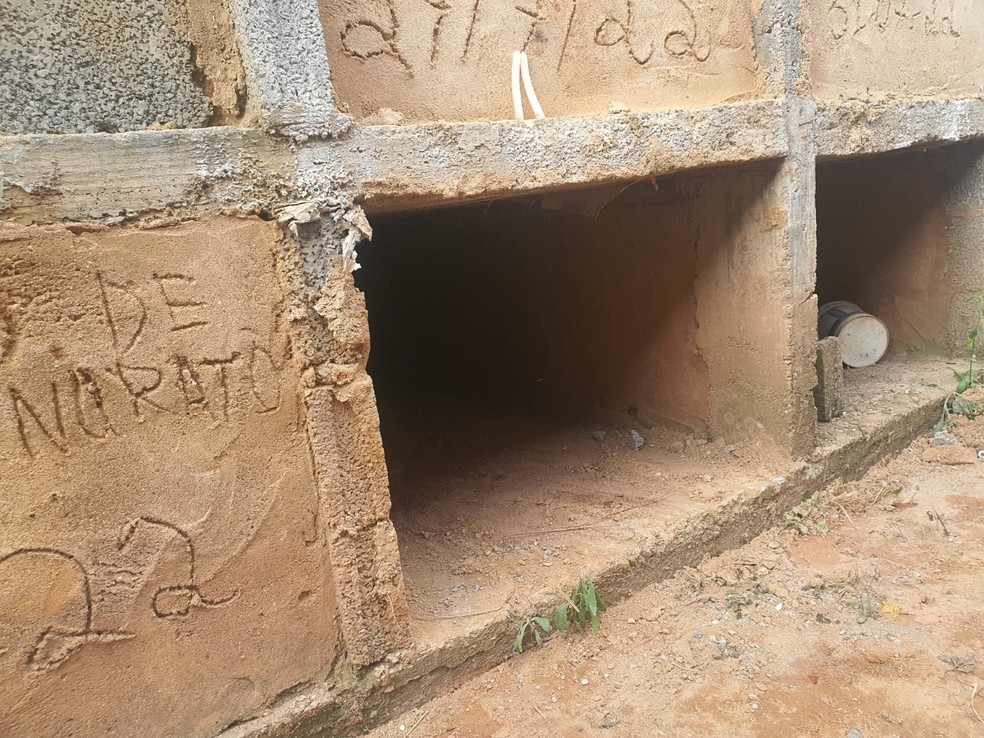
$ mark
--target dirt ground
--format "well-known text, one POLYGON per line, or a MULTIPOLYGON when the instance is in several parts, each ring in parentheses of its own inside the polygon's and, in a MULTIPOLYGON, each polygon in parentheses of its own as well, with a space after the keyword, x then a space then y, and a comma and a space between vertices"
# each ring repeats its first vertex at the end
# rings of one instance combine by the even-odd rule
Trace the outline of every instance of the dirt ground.
MULTIPOLYGON (((945 436, 923 435, 899 456, 882 462, 858 482, 835 485, 807 500, 787 517, 787 526, 770 530, 743 547, 659 582, 607 611, 599 633, 558 635, 465 684, 459 689, 374 730, 370 738, 401 736, 461 738, 530 736, 842 736, 851 737, 984 736, 984 665, 984 574, 984 467, 975 453, 984 447, 984 419, 963 422, 945 436)), ((587 546, 598 532, 588 529, 582 532, 587 546)))

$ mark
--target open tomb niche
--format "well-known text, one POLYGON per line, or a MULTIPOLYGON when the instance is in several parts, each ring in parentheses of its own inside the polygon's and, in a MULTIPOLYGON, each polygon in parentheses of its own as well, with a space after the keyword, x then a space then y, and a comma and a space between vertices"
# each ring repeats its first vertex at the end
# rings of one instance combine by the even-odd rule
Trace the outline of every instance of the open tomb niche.
POLYGON ((703 437, 768 432, 786 416, 782 311, 772 305, 782 299, 782 241, 769 200, 779 167, 771 164, 677 175, 651 181, 406 212, 371 215, 375 238, 359 250, 362 269, 354 274, 366 297, 371 339, 369 370, 375 387, 395 507, 419 485, 404 480, 428 480, 427 495, 434 495, 433 479, 490 454, 504 454, 550 436, 591 439, 599 430, 627 440, 637 431, 654 447, 674 433, 703 437))
POLYGON ((840 161, 820 162, 817 171, 817 291, 820 305, 839 300, 852 302, 884 321, 890 336, 889 358, 906 353, 940 353, 956 347, 965 337, 976 309, 975 294, 966 287, 980 281, 980 268, 981 193, 971 185, 978 180, 983 148, 978 142, 928 150, 911 151, 840 161))
POLYGON ((732 450, 771 432, 788 418, 782 291, 785 246, 771 200, 779 166, 770 164, 677 175, 627 185, 558 192, 409 212, 370 213, 374 239, 360 248, 356 283, 365 295, 371 338, 369 369, 376 392, 396 526, 416 639, 438 642, 451 617, 495 610, 517 585, 562 587, 579 572, 629 556, 641 540, 636 533, 707 505, 747 483, 759 487, 761 450, 742 456, 732 450))
MULTIPOLYGON (((696 274, 694 226, 681 189, 674 186, 657 190, 648 181, 624 188, 554 194, 374 218, 374 239, 359 255, 363 268, 355 276, 366 296, 372 344, 369 368, 377 392, 384 442, 391 469, 437 460, 422 444, 477 445, 474 451, 524 443, 549 431, 588 435, 599 429, 643 430, 659 426, 703 432, 707 409, 708 372, 698 348, 694 281, 696 274)), ((396 474, 392 492, 395 499, 402 493, 396 474)))

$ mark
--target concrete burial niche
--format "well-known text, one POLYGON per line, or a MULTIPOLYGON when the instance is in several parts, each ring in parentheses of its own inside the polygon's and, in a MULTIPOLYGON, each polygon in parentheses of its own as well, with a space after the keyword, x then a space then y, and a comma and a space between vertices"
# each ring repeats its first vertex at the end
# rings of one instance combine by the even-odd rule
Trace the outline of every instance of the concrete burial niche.
POLYGON ((817 288, 820 304, 847 299, 880 318, 889 327, 890 351, 942 352, 958 347, 974 324, 980 305, 979 287, 981 276, 979 249, 982 222, 979 209, 983 199, 976 184, 981 166, 982 145, 976 143, 818 164, 817 183, 817 288))
POLYGON ((325 552, 319 502, 273 254, 277 231, 273 224, 215 217, 192 224, 143 231, 130 228, 73 233, 61 227, 0 227, 0 576, 0 734, 7 736, 123 734, 128 735, 211 735, 271 702, 286 689, 311 679, 326 678, 340 650, 335 591, 325 552))
POLYGON ((820 99, 877 98, 889 96, 957 97, 978 95, 984 82, 984 15, 977 0, 810 0, 804 4, 806 36, 813 90, 820 99))
MULTIPOLYGON (((785 362, 762 366, 756 358, 771 350, 781 357, 782 311, 774 306, 783 295, 775 249, 761 247, 775 234, 764 203, 777 169, 767 166, 669 178, 590 190, 557 192, 523 198, 372 217, 374 239, 361 248, 356 284, 365 293, 371 342, 368 370, 373 380, 410 605, 415 616, 441 613, 441 602, 475 567, 467 562, 510 553, 515 545, 531 545, 537 528, 554 526, 569 502, 580 501, 578 514, 610 508, 613 494, 651 505, 665 488, 659 477, 687 442, 768 441, 786 404, 770 403, 768 392, 789 379, 772 373, 785 362)), ((586 543, 574 555, 589 567, 611 554, 586 543)))
POLYGON ((763 93, 752 30, 753 2, 714 3, 708 0, 674 0, 664 3, 581 1, 500 3, 492 0, 319 0, 335 90, 341 107, 357 117, 374 122, 505 119, 513 117, 510 87, 511 56, 514 49, 528 53, 533 81, 544 108, 549 116, 579 115, 609 112, 612 108, 640 110, 700 106, 755 97, 763 93))

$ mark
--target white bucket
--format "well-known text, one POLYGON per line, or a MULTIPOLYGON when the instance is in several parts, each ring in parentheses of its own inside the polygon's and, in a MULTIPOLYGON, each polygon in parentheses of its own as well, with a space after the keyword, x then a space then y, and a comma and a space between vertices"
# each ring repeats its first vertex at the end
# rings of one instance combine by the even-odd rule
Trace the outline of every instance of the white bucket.
POLYGON ((835 336, 839 338, 841 344, 843 363, 849 367, 856 368, 871 366, 879 361, 887 350, 889 342, 888 330, 884 323, 876 317, 865 312, 858 305, 845 301, 838 301, 825 304, 820 308, 818 326, 818 331, 821 338, 835 336))

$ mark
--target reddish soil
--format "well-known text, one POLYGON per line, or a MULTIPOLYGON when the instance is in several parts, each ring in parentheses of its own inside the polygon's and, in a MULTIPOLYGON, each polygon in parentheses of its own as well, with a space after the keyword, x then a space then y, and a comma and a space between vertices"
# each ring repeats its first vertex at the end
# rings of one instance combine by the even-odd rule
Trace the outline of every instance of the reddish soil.
MULTIPOLYGON (((900 456, 878 465, 860 481, 828 488, 788 516, 789 526, 764 533, 748 545, 657 583, 607 611, 599 634, 563 634, 466 683, 463 687, 375 730, 371 738, 401 736, 462 738, 530 736, 845 736, 856 737, 984 736, 984 695, 971 696, 984 681, 984 620, 981 609, 984 556, 984 468, 973 452, 984 447, 984 419, 953 430, 961 446, 941 446, 930 436, 920 438, 900 456)), ((586 548, 620 531, 613 523, 579 531, 586 548)), ((542 527, 574 527, 580 520, 548 515, 546 505, 542 527)), ((472 531, 451 533, 475 541, 472 559, 482 561, 481 546, 490 546, 472 531)), ((598 514, 636 504, 635 499, 618 499, 608 507, 598 498, 598 514)), ((577 472, 605 476, 604 444, 598 443, 599 469, 577 472)), ((521 495, 502 499, 501 513, 526 503, 521 495)), ((709 458, 731 458, 716 448, 709 458)))

